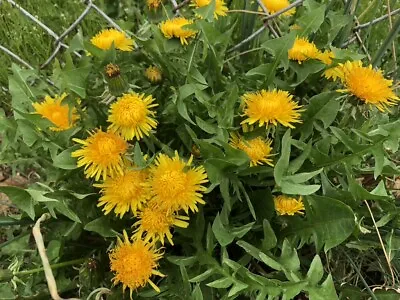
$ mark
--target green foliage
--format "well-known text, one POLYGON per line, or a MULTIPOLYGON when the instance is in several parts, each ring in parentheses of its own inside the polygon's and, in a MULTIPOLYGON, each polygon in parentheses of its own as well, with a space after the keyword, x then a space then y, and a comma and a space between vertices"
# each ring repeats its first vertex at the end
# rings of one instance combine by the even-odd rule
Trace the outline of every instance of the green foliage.
MULTIPOLYGON (((0 162, 24 174, 33 173, 38 176, 25 187, 0 186, 0 191, 8 196, 18 210, 15 214, 0 219, 1 243, 0 295, 7 299, 41 297, 46 300, 49 296, 41 261, 30 233, 32 223, 47 212, 52 218, 42 224, 42 233, 59 292, 63 298, 95 296, 96 291, 109 292, 106 299, 129 299, 129 294, 113 284, 108 253, 113 249, 124 230, 131 234, 139 217, 130 211, 122 217, 97 206, 101 195, 94 179, 86 178, 84 170, 71 155, 95 128, 107 129, 110 104, 116 100, 109 87, 109 76, 104 70, 107 64, 116 64, 130 91, 155 97, 157 128, 141 139, 129 141, 126 160, 132 163, 135 170, 149 169, 160 152, 172 156, 176 152, 187 161, 192 155, 192 166, 204 166, 209 181, 203 194, 205 205, 198 205, 198 213, 189 212, 189 228, 171 227, 174 245, 165 242, 159 271, 168 276, 151 278, 162 292, 158 293, 148 285, 133 292, 136 299, 309 299, 314 300, 357 299, 395 299, 398 282, 400 239, 398 229, 400 212, 398 203, 399 113, 396 105, 387 112, 382 112, 351 95, 338 91, 340 85, 322 76, 329 67, 317 59, 307 59, 300 64, 288 58, 288 52, 293 46, 296 36, 308 37, 321 50, 332 50, 335 56, 332 67, 351 59, 366 62, 369 56, 351 44, 347 49, 340 48, 351 34, 357 1, 348 1, 348 8, 340 1, 304 1, 293 16, 281 16, 267 22, 280 36, 275 38, 259 15, 245 12, 259 10, 256 1, 226 0, 231 11, 215 20, 214 14, 218 1, 212 0, 209 5, 198 8, 182 6, 179 13, 195 20, 194 24, 184 28, 198 31, 185 47, 176 38, 166 39, 157 24, 176 14, 168 0, 157 10, 150 10, 141 2, 123 1, 99 3, 135 41, 136 47, 132 52, 119 51, 115 44, 108 50, 101 50, 90 43, 90 39, 101 25, 86 23, 67 39, 71 49, 59 56, 47 70, 27 70, 15 64, 11 65, 8 79, 9 107, 0 108, 0 162), (300 106, 300 123, 293 123, 293 128, 278 124, 244 126, 243 94, 263 90, 286 90, 300 106), (32 104, 41 101, 46 95, 53 96, 68 93, 64 104, 75 108, 79 118, 73 127, 62 131, 50 130, 55 124, 35 113, 32 104), (254 164, 251 155, 233 144, 233 136, 238 133, 248 141, 258 137, 271 139, 271 164, 254 164), (304 206, 292 213, 281 214, 276 203, 278 194, 299 200, 304 206), (148 81, 143 72, 152 64, 160 69, 162 80, 156 83, 148 81), (255 38, 234 50, 230 50, 263 25, 266 29, 255 38), (83 57, 73 56, 71 51, 78 51, 83 57), (368 287, 374 285, 384 286, 381 290, 368 287)), ((48 53, 33 43, 20 54, 38 65, 48 53)), ((359 1, 365 12, 359 18, 365 22, 378 1, 372 1, 368 7, 359 1)), ((383 70, 389 70, 391 57, 385 52, 383 70)), ((378 39, 371 31, 364 41, 377 44, 378 39)))

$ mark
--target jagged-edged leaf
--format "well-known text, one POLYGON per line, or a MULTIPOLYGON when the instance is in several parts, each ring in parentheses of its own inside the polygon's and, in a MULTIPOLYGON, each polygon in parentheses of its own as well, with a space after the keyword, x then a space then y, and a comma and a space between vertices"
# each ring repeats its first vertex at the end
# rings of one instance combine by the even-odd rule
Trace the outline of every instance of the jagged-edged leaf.
POLYGON ((305 241, 312 240, 319 251, 324 245, 324 250, 326 251, 340 244, 348 238, 353 232, 355 225, 355 219, 353 211, 346 204, 328 197, 318 196, 314 195, 305 197, 306 204, 306 219, 297 218, 293 218, 288 221, 288 228, 283 231, 284 236, 295 238, 299 238, 305 241))

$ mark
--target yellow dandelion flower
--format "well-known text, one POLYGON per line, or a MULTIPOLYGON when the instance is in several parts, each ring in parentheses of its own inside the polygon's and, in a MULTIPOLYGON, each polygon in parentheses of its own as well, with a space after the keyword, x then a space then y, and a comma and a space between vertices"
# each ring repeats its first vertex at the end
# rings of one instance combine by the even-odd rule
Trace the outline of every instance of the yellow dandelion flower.
POLYGON ((297 60, 300 64, 310 58, 315 59, 319 57, 320 53, 318 49, 314 43, 313 42, 309 42, 307 38, 302 38, 296 37, 294 44, 292 47, 288 52, 288 56, 290 60, 297 60))
POLYGON ((163 22, 159 25, 160 29, 164 36, 168 39, 175 38, 179 38, 182 45, 187 45, 188 43, 187 39, 195 36, 197 32, 197 31, 191 29, 187 29, 183 28, 186 24, 187 25, 193 24, 193 21, 182 17, 178 17, 170 20, 167 20, 163 22))
POLYGON ((162 2, 162 0, 147 0, 147 5, 149 9, 154 9, 154 10, 158 9, 159 5, 160 6, 162 2))
POLYGON ((131 93, 125 94, 110 106, 108 120, 111 124, 108 128, 111 132, 118 133, 126 140, 130 140, 134 138, 138 140, 142 139, 144 136, 148 136, 151 130, 157 127, 157 122, 154 118, 156 112, 150 109, 155 107, 159 104, 153 104, 154 99, 151 95, 145 96, 144 94, 131 93))
POLYGON ((145 75, 148 80, 153 83, 160 82, 162 79, 161 71, 158 67, 154 66, 149 66, 145 71, 145 75))
POLYGON ((112 178, 108 177, 106 179, 102 184, 94 184, 95 187, 101 188, 101 193, 102 195, 99 200, 98 207, 103 206, 103 210, 106 216, 108 214, 114 209, 115 214, 121 218, 130 210, 135 216, 138 211, 142 209, 143 205, 148 199, 148 193, 143 185, 146 181, 148 177, 148 170, 126 169, 123 174, 119 174, 112 178))
POLYGON ((266 140, 260 137, 252 138, 254 139, 247 140, 243 137, 242 137, 237 134, 232 134, 230 143, 233 147, 241 150, 245 152, 249 156, 250 160, 250 166, 254 166, 266 164, 273 166, 273 162, 271 158, 271 153, 272 149, 271 147, 272 141, 268 139, 266 140))
POLYGON ((276 126, 279 123, 286 127, 295 128, 291 123, 301 123, 300 117, 301 107, 303 107, 292 100, 293 96, 288 93, 289 92, 274 89, 276 90, 270 91, 263 90, 252 93, 247 93, 242 96, 244 103, 244 115, 248 118, 240 123, 252 125, 258 122, 260 127, 272 124, 276 126))
POLYGON ((97 34, 90 40, 93 45, 103 50, 107 50, 111 48, 112 44, 114 44, 114 47, 122 51, 133 51, 134 41, 130 38, 129 38, 122 32, 118 30, 114 29, 105 29, 97 34))
MULTIPOLYGON (((262 0, 262 2, 267 9, 269 13, 275 13, 289 6, 290 4, 291 3, 287 0, 262 0)), ((289 10, 286 12, 282 14, 285 16, 289 16, 293 15, 296 11, 296 10, 297 9, 293 8, 289 10)))
POLYGON ((76 112, 76 108, 69 108, 68 104, 62 105, 62 101, 68 96, 65 92, 60 96, 57 95, 53 98, 49 96, 45 96, 44 102, 38 103, 34 103, 32 104, 37 114, 40 114, 44 118, 52 122, 55 126, 50 128, 50 130, 55 131, 63 131, 73 127, 75 123, 79 118, 76 112))
MULTIPOLYGON (((227 14, 228 9, 224 0, 216 0, 215 3, 214 19, 218 19, 218 16, 226 16, 227 14)), ((193 0, 193 4, 190 6, 194 6, 198 8, 206 6, 210 4, 211 2, 211 0, 193 0)))
POLYGON ((173 212, 157 208, 151 205, 142 210, 138 215, 139 220, 133 225, 138 227, 134 232, 134 239, 142 239, 144 234, 144 241, 146 242, 159 240, 163 246, 164 244, 164 237, 166 237, 171 245, 174 245, 172 239, 172 234, 170 230, 172 226, 175 226, 183 228, 187 228, 189 224, 188 223, 189 217, 183 216, 178 215, 173 212))
POLYGON ((202 166, 196 167, 191 167, 192 156, 186 164, 181 159, 176 151, 175 156, 171 158, 164 154, 160 154, 157 158, 154 166, 150 167, 150 177, 146 185, 147 185, 153 198, 154 204, 160 209, 164 209, 168 211, 176 211, 183 209, 187 214, 189 210, 194 212, 198 211, 197 203, 206 204, 202 198, 202 193, 207 189, 201 184, 208 182, 206 173, 202 166))
POLYGON ((293 216, 296 213, 303 215, 304 213, 304 206, 301 195, 298 199, 283 195, 281 195, 274 197, 274 199, 275 209, 279 215, 289 215, 293 216))
POLYGON ((297 24, 294 24, 289 27, 291 30, 300 30, 303 28, 301 26, 297 24))
POLYGON ((145 286, 148 282, 158 293, 160 290, 153 282, 150 278, 154 275, 163 277, 166 276, 157 270, 158 266, 158 261, 162 258, 163 254, 160 249, 156 249, 154 244, 145 243, 143 240, 137 240, 130 242, 127 234, 124 230, 124 240, 118 239, 118 244, 109 254, 111 271, 115 273, 113 280, 113 284, 116 285, 122 282, 123 290, 124 292, 126 288, 130 288, 130 295, 132 300, 132 293, 139 288, 145 286))
POLYGON ((332 59, 335 57, 334 53, 331 51, 327 51, 327 50, 323 52, 321 52, 319 53, 316 58, 322 62, 326 65, 331 65, 333 61, 332 59))
POLYGON ((124 162, 123 157, 129 145, 120 136, 110 132, 104 132, 99 129, 95 131, 90 133, 90 135, 86 140, 77 139, 73 139, 74 141, 83 145, 81 149, 72 152, 71 156, 79 158, 78 159, 77 167, 85 166, 84 172, 85 172, 87 178, 93 177, 98 180, 102 177, 104 181, 108 176, 113 177, 119 174, 123 174, 123 170, 124 162))
POLYGON ((395 105, 400 99, 393 91, 391 87, 393 82, 394 81, 385 79, 382 73, 382 70, 377 70, 373 69, 371 64, 367 67, 363 67, 361 62, 352 62, 348 61, 344 64, 340 64, 339 71, 340 75, 339 77, 346 88, 338 91, 352 94, 367 104, 375 106, 382 112, 386 110, 391 106, 395 105))

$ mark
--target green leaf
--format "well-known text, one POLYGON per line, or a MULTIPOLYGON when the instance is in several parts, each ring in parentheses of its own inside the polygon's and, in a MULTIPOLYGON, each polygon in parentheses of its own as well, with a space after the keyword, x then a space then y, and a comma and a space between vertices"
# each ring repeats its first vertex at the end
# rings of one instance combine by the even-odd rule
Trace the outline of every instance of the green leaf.
POLYGON ((212 230, 216 238, 221 246, 226 246, 230 244, 234 239, 235 235, 230 232, 224 225, 219 214, 217 214, 215 218, 212 226, 212 230))
POLYGON ((275 270, 277 270, 279 271, 283 269, 283 267, 279 262, 265 254, 266 253, 260 252, 259 255, 260 258, 262 262, 263 262, 268 266, 275 270))
POLYGON ((293 31, 288 34, 282 37, 269 40, 262 44, 262 46, 271 52, 274 56, 274 61, 266 71, 265 77, 266 75, 266 84, 267 86, 271 85, 275 77, 276 70, 281 63, 285 70, 288 68, 288 53, 289 49, 293 46, 296 35, 296 31, 293 31))
POLYGON ((195 285, 197 286, 193 289, 191 297, 192 297, 192 300, 202 300, 204 299, 203 296, 200 286, 201 285, 195 285))
POLYGON ((216 6, 216 0, 211 0, 208 5, 195 9, 195 13, 199 15, 204 19, 205 19, 209 21, 213 21, 214 17, 214 14, 216 6))
POLYGON ((34 204, 35 204, 33 199, 29 193, 23 189, 15 187, 9 186, 0 186, 0 192, 1 192, 5 194, 9 197, 11 202, 17 206, 18 208, 27 213, 28 216, 33 220, 35 217, 34 204))
POLYGON ((309 294, 309 299, 312 300, 337 300, 339 299, 336 293, 335 287, 334 284, 331 274, 329 274, 325 281, 322 283, 321 287, 317 287, 309 288, 307 290, 309 294))
POLYGON ((310 185, 298 184, 288 181, 283 181, 280 187, 282 192, 282 193, 286 194, 297 195, 309 195, 313 194, 320 189, 321 185, 310 185))
POLYGON ((285 133, 282 139, 281 154, 280 158, 278 160, 274 168, 274 177, 277 185, 281 185, 283 180, 283 178, 288 168, 289 164, 290 153, 291 141, 291 132, 289 128, 285 133))
POLYGON ((291 272, 295 272, 300 270, 300 262, 296 249, 291 245, 287 239, 284 239, 281 256, 279 258, 278 262, 287 270, 291 272))
POLYGON ((310 100, 310 102, 306 110, 303 115, 304 124, 298 128, 301 130, 302 136, 303 138, 307 138, 312 133, 313 123, 315 120, 319 120, 323 122, 324 128, 328 128, 334 121, 340 108, 340 103, 338 99, 339 95, 337 92, 326 92, 313 96, 310 100))
POLYGON ((249 287, 249 285, 239 281, 235 281, 235 282, 231 288, 228 294, 228 297, 232 297, 236 295, 237 295, 244 290, 249 287))
POLYGON ((189 282, 201 282, 205 280, 214 273, 214 270, 212 269, 207 269, 207 270, 200 274, 190 279, 189 282))
POLYGON ((264 237, 261 241, 263 251, 267 251, 276 247, 277 242, 277 238, 268 220, 264 218, 263 223, 263 229, 264 237))
POLYGON ((337 246, 347 239, 352 233, 355 227, 355 217, 353 212, 350 207, 339 201, 331 198, 316 195, 304 197, 308 204, 306 207, 306 219, 296 218, 291 218, 288 222, 288 227, 284 230, 283 235, 289 237, 293 237, 300 238, 304 241, 309 241, 311 237, 318 251, 323 245, 325 252, 332 248, 337 246))
POLYGON ((63 151, 53 158, 53 165, 57 168, 58 168, 66 170, 72 170, 77 168, 77 159, 71 156, 71 153, 79 148, 78 146, 73 146, 63 151))
POLYGON ((298 29, 298 34, 302 36, 306 37, 312 33, 314 33, 319 29, 323 22, 325 18, 325 10, 326 6, 321 4, 318 8, 309 10, 305 13, 297 20, 297 24, 301 27, 299 31, 298 29))
POLYGON ((210 123, 203 120, 197 116, 195 117, 196 121, 196 122, 200 129, 201 129, 207 133, 212 134, 216 134, 218 130, 218 128, 216 124, 210 124, 210 123))
POLYGON ((91 70, 91 65, 88 59, 84 59, 80 60, 78 67, 75 67, 70 53, 66 52, 65 55, 65 66, 62 70, 57 61, 55 65, 55 70, 53 74, 53 80, 57 86, 61 89, 67 89, 75 93, 82 98, 86 98, 86 81, 89 74, 91 70))
POLYGON ((234 283, 231 278, 227 277, 228 278, 222 278, 214 281, 210 283, 207 283, 206 285, 213 288, 221 289, 225 289, 229 287, 234 283))
POLYGON ((295 87, 302 83, 305 80, 312 74, 318 73, 319 72, 325 68, 325 66, 322 62, 318 61, 310 60, 308 60, 300 64, 297 62, 291 62, 290 64, 290 68, 294 70, 296 74, 296 80, 292 83, 290 85, 291 87, 295 87))
POLYGON ((112 229, 109 218, 105 216, 96 219, 86 224, 84 228, 86 231, 90 231, 95 232, 104 237, 114 237, 116 236, 116 232, 112 229))
POLYGON ((143 156, 140 146, 138 142, 136 142, 134 149, 134 162, 137 167, 142 168, 146 167, 146 162, 143 156))
POLYGON ((314 177, 319 174, 323 171, 323 168, 310 172, 300 173, 292 175, 286 176, 284 178, 285 181, 290 181, 294 183, 303 183, 314 177))
POLYGON ((318 254, 314 256, 314 258, 307 273, 307 281, 313 285, 317 285, 321 280, 323 276, 324 272, 322 263, 320 258, 318 254))

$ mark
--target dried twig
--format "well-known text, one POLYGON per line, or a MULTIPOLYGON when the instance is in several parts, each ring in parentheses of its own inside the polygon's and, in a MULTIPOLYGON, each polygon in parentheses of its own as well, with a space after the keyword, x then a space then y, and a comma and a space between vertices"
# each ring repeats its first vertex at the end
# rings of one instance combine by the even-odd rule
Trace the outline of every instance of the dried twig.
POLYGON ((375 230, 376 230, 381 246, 384 253, 385 258, 388 265, 388 267, 390 271, 392 279, 392 287, 395 283, 395 279, 393 269, 388 255, 384 244, 375 220, 374 216, 370 207, 367 201, 365 199, 364 202, 365 203, 367 207, 373 222, 375 230))
POLYGON ((388 5, 388 14, 386 14, 382 16, 365 23, 357 25, 353 30, 358 30, 363 29, 375 24, 384 20, 387 18, 389 18, 391 23, 391 19, 390 17, 400 12, 400 8, 397 9, 390 12, 390 5, 388 5))
MULTIPOLYGON (((390 4, 390 0, 387 0, 388 19, 389 21, 389 29, 391 30, 393 29, 393 25, 391 16, 392 16, 390 4)), ((395 71, 397 67, 397 63, 396 50, 395 43, 393 40, 392 45, 392 52, 394 65, 394 69, 395 71)), ((394 71, 394 77, 396 80, 396 74, 394 71)), ((396 10, 400 11, 400 8, 396 10)))
POLYGON ((181 4, 175 6, 174 4, 174 8, 171 10, 174 12, 176 12, 181 8, 188 4, 191 0, 184 0, 184 1, 180 3, 181 4))
POLYGON ((37 220, 32 230, 33 235, 37 246, 40 257, 41 258, 46 279, 51 297, 55 300, 80 300, 77 298, 64 299, 59 296, 55 279, 48 259, 45 248, 44 244, 43 237, 40 230, 40 223, 51 217, 49 213, 45 213, 37 220))

